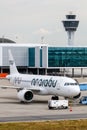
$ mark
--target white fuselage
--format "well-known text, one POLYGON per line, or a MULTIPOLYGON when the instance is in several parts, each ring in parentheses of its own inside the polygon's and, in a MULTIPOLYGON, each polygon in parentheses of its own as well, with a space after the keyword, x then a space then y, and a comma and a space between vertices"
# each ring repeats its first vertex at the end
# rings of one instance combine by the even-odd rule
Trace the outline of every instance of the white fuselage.
POLYGON ((43 75, 45 76, 41 75, 35 75, 19 74, 11 74, 13 75, 8 75, 7 78, 11 80, 9 81, 15 86, 13 87, 17 86, 17 87, 19 86, 20 88, 30 90, 34 92, 33 93, 40 95, 53 95, 67 97, 72 97, 76 96, 80 94, 80 90, 79 86, 75 80, 71 78, 59 76, 49 76, 43 75), (38 89, 40 91, 37 91, 38 89), (35 91, 32 90, 37 90, 35 91))

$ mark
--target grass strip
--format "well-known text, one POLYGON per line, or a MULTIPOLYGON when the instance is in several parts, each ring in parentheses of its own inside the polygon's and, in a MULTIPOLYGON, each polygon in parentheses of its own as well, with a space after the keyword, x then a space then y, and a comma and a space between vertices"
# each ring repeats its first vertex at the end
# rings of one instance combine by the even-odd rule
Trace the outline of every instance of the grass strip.
POLYGON ((61 120, 63 121, 50 121, 36 122, 24 122, 10 123, 0 123, 0 130, 87 130, 87 120, 68 120, 70 121, 66 120, 61 120))

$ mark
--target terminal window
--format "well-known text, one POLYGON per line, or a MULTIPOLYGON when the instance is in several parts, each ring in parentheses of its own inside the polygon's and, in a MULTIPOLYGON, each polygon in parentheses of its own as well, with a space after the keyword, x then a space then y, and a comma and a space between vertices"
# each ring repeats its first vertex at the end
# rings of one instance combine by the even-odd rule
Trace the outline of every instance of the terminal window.
POLYGON ((48 67, 87 67, 87 48, 77 47, 48 47, 48 67))
POLYGON ((28 66, 31 67, 35 67, 35 48, 29 48, 28 51, 28 55, 29 59, 28 62, 29 60, 28 66))

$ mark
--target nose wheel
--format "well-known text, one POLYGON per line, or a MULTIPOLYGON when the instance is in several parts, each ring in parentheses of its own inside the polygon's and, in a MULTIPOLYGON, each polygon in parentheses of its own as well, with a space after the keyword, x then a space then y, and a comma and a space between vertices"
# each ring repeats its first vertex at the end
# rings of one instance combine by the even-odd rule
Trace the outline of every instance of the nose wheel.
POLYGON ((51 100, 59 100, 59 97, 57 96, 53 96, 52 95, 51 100))

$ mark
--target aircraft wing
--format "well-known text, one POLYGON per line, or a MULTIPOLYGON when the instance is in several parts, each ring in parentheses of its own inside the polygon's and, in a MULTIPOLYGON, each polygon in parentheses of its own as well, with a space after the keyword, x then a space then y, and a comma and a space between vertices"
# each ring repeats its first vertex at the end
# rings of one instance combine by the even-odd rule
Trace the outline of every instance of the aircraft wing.
POLYGON ((11 86, 5 86, 1 85, 3 86, 0 85, 0 88, 5 89, 19 89, 21 87, 11 86))
POLYGON ((34 87, 34 86, 27 88, 26 86, 25 88, 23 87, 24 88, 17 86, 9 86, 11 85, 7 86, 2 86, 4 85, 1 86, 0 84, 0 88, 5 89, 23 89, 30 90, 36 92, 40 92, 41 90, 41 88, 39 87, 34 87))

